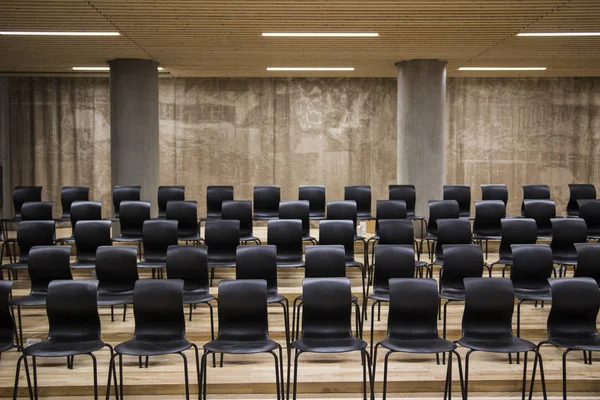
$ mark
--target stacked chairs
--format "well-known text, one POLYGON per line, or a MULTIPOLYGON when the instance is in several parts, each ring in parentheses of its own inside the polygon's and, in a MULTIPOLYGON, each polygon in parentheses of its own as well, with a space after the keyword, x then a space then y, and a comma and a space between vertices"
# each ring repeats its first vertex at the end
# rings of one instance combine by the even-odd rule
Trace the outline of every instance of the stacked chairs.
POLYGON ((120 210, 121 202, 128 201, 140 201, 141 197, 141 186, 115 186, 112 193, 114 216, 112 218, 118 220, 120 217, 120 210))
POLYGON ((71 207, 73 203, 83 201, 89 201, 89 186, 64 186, 61 190, 61 199, 62 213, 61 217, 58 221, 65 222, 71 220, 71 207))
POLYGON ((170 201, 185 201, 185 186, 159 186, 157 192, 158 214, 158 218, 166 218, 167 206, 170 201))

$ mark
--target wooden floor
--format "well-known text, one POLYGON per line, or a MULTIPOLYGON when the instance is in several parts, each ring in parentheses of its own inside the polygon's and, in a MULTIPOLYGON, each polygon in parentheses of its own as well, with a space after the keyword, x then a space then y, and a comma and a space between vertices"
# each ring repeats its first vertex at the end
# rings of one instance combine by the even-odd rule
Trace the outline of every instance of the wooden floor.
MULTIPOLYGON (((359 354, 323 355, 306 354, 301 357, 298 378, 299 399, 362 399, 362 371, 359 354)), ((208 368, 208 397, 215 399, 263 399, 276 397, 275 377, 272 357, 268 355, 251 356, 227 356, 223 368, 208 368)), ((443 397, 445 366, 436 364, 434 356, 396 354, 393 358, 389 369, 388 398, 418 399, 439 398, 443 397)), ((139 369, 135 358, 125 358, 124 376, 125 394, 132 399, 184 398, 183 369, 181 356, 151 357, 149 369, 139 369)), ((476 353, 472 357, 469 389, 471 399, 519 398, 522 381, 522 365, 509 364, 506 355, 476 353)), ((92 397, 92 372, 91 359, 86 356, 77 356, 73 370, 66 369, 66 359, 39 359, 38 364, 39 395, 48 398, 92 397)), ((568 366, 570 399, 593 398, 600 396, 600 357, 591 365, 584 365, 581 353, 574 353, 569 356, 568 366)), ((113 345, 131 338, 134 328, 132 311, 128 311, 127 321, 121 321, 122 309, 116 310, 116 322, 110 322, 110 308, 100 308, 103 340, 113 345)), ((549 305, 543 308, 525 304, 522 309, 522 337, 537 342, 544 338, 549 305)), ((562 388, 561 350, 546 346, 542 349, 547 386, 553 398, 557 398, 562 388)), ((47 333, 47 320, 44 308, 28 308, 23 311, 24 337, 44 339, 47 333)), ((201 346, 211 338, 207 307, 199 306, 194 312, 193 321, 187 323, 187 338, 201 346)), ((3 354, 0 363, 0 398, 11 397, 18 353, 13 350, 3 354)), ((282 270, 279 274, 280 292, 292 301, 301 292, 302 270, 282 270)), ((285 338, 281 307, 273 304, 269 311, 270 335, 284 345, 285 338)), ((460 324, 463 307, 461 303, 452 303, 448 308, 448 339, 460 338, 460 324)), ((100 394, 105 393, 108 365, 108 350, 97 352, 99 370, 100 394)), ((382 306, 381 321, 375 321, 374 333, 375 343, 386 336, 387 306, 382 306)), ((23 272, 14 287, 14 297, 26 295, 30 285, 23 272)), ((191 392, 197 393, 196 369, 193 352, 189 352, 191 392)), ((377 362, 376 397, 381 398, 383 364, 380 356, 377 362)), ((359 273, 350 271, 354 293, 361 294, 359 273)), ((20 378, 20 396, 27 396, 25 375, 22 371, 20 378)), ((219 279, 233 279, 235 273, 231 271, 216 272, 219 279)), ((91 271, 76 271, 74 278, 79 279, 92 277, 91 271)), ((458 375, 454 367, 454 396, 459 396, 458 375)), ((369 318, 364 327, 364 338, 368 341, 371 333, 369 318)), ((257 228, 255 233, 262 238, 267 237, 264 228, 257 228)), ((498 255, 490 253, 488 260, 494 261, 498 255)), ((541 398, 541 391, 537 390, 533 398, 541 398)), ((459 353, 464 357, 465 351, 459 348, 459 353)), ((499 267, 494 276, 501 276, 499 267)), ((530 372, 533 363, 527 365, 530 372)), ((142 273, 144 279, 150 274, 142 273)), ((213 291, 216 296, 216 283, 213 291)))

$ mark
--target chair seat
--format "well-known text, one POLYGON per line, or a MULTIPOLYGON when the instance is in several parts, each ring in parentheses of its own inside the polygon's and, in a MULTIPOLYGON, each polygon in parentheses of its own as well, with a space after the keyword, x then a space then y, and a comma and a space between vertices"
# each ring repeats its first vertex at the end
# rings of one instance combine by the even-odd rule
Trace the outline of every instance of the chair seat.
POLYGON ((120 237, 114 238, 111 240, 114 242, 140 242, 142 241, 142 237, 141 236, 137 237, 130 237, 118 236, 120 237))
POLYGON ((303 235, 302 240, 303 241, 307 241, 316 242, 316 238, 309 235, 303 235))
POLYGON ((369 213, 358 213, 357 216, 357 220, 371 220, 376 219, 369 213))
POLYGON ((514 287, 514 297, 518 299, 524 300, 547 301, 552 301, 551 291, 549 287, 543 287, 539 288, 535 287, 528 288, 520 287, 514 287))
POLYGON ((415 267, 418 268, 424 267, 428 265, 428 263, 424 261, 419 260, 415 260, 415 267))
POLYGON ((282 295, 277 292, 267 292, 267 303, 278 303, 284 301, 286 298, 282 295))
POLYGON ((427 234, 422 240, 428 241, 426 240, 433 241, 437 241, 437 236, 433 234, 429 233, 427 233, 427 234))
POLYGON ((144 260, 137 263, 138 268, 144 269, 147 268, 166 268, 166 262, 156 262, 148 261, 144 260))
POLYGON ((465 291, 461 289, 453 288, 442 288, 442 289, 439 294, 440 299, 444 299, 456 301, 465 301, 465 291))
POLYGON ((13 263, 15 264, 6 264, 1 266, 0 269, 23 270, 29 269, 28 268, 27 264, 17 263, 13 263))
POLYGON ((244 236, 240 236, 239 240, 241 241, 239 242, 255 241, 259 241, 259 238, 253 235, 242 235, 244 236))
POLYGON ((355 234, 354 235, 354 241, 366 241, 366 238, 362 236, 355 234))
POLYGON ((59 243, 73 243, 75 242, 75 238, 72 236, 68 237, 65 237, 56 239, 56 242, 59 243))
POLYGON ((183 295, 183 304, 188 304, 205 303, 210 301, 215 300, 215 297, 208 292, 203 290, 184 290, 183 295))
POLYGON ((30 294, 22 297, 13 298, 10 302, 11 305, 22 306, 45 306, 47 297, 45 294, 37 293, 30 294))
POLYGON ((326 216, 324 212, 314 212, 316 213, 311 212, 309 215, 309 219, 312 220, 322 220, 326 219, 326 216))
POLYGON ((407 339, 387 338, 380 342, 381 346, 392 351, 410 353, 438 353, 449 352, 456 349, 458 347, 453 342, 437 337, 432 338, 420 339, 407 339))
POLYGON ((373 300, 385 302, 389 302, 390 301, 390 297, 389 290, 386 291, 382 290, 378 290, 368 296, 368 298, 373 300))
POLYGON ((70 266, 71 269, 94 269, 95 267, 95 263, 85 262, 81 262, 77 261, 70 264, 70 266))
POLYGON ((272 213, 257 213, 259 214, 254 214, 253 219, 256 220, 266 220, 279 219, 278 214, 272 213))
POLYGON ((53 340, 48 340, 25 347, 23 352, 25 356, 46 357, 62 357, 81 354, 87 354, 101 349, 106 345, 100 340, 77 342, 70 341, 66 342, 53 340))
POLYGON ((303 352, 324 353, 342 353, 366 349, 368 343, 363 340, 353 337, 347 337, 345 338, 300 338, 292 343, 292 347, 303 352))
POLYGON ((278 261, 277 263, 277 267, 280 268, 303 268, 305 267, 305 263, 302 259, 297 261, 278 261))
POLYGON ((0 353, 4 352, 8 350, 9 350, 14 347, 14 345, 12 341, 8 342, 0 342, 0 353))
POLYGON ((196 234, 197 235, 186 235, 178 236, 178 241, 202 241, 203 239, 201 236, 196 234))
POLYGON ((485 230, 480 231, 482 232, 474 233, 472 237, 476 240, 500 240, 502 239, 501 234, 501 232, 497 232, 493 231, 486 232, 485 230))
POLYGON ((206 351, 210 351, 216 353, 239 354, 249 354, 269 352, 279 348, 279 344, 270 339, 256 340, 231 340, 217 339, 207 343, 202 347, 206 351))
POLYGON ((191 343, 185 339, 182 339, 170 341, 156 341, 140 340, 135 338, 115 346, 115 350, 117 353, 136 356, 150 356, 167 354, 178 353, 187 350, 191 347, 191 343))
POLYGON ((578 264, 578 260, 576 255, 570 257, 568 256, 557 256, 553 258, 553 262, 554 264, 567 265, 576 265, 578 264))
POLYGON ((208 268, 235 268, 237 263, 233 260, 223 260, 221 261, 209 261, 208 264, 208 268))
POLYGON ((346 261, 346 266, 347 268, 352 267, 356 267, 363 268, 363 264, 357 261, 353 260, 351 261, 346 261))
POLYGON ((575 350, 579 350, 600 351, 600 335, 594 335, 596 336, 582 337, 553 337, 548 339, 548 342, 553 345, 559 347, 567 348, 575 350))
POLYGON ((486 352, 505 353, 514 352, 512 353, 531 351, 537 347, 533 343, 515 336, 503 337, 494 336, 488 339, 472 338, 461 338, 457 343, 464 347, 474 350, 486 352))
POLYGON ((97 304, 100 306, 118 305, 127 304, 133 304, 133 291, 120 292, 98 291, 98 297, 97 304))
POLYGON ((490 264, 490 265, 494 264, 498 264, 505 265, 509 266, 513 264, 513 259, 503 258, 501 258, 496 261, 490 264))

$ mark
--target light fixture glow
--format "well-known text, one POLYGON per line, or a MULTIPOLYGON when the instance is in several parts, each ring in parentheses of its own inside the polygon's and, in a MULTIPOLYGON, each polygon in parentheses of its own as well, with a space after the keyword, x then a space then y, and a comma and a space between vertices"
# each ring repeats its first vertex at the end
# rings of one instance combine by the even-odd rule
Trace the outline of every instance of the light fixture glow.
POLYGON ((464 71, 542 71, 548 69, 545 67, 460 67, 459 70, 464 71))
POLYGON ((120 36, 120 32, 93 32, 59 31, 0 31, 0 35, 8 35, 31 36, 120 36))
POLYGON ((518 33, 517 36, 543 37, 555 37, 578 36, 600 36, 600 32, 542 32, 538 33, 518 33))
MULTIPOLYGON (((106 66, 107 67, 72 67, 72 70, 77 71, 110 71, 110 67, 106 66)), ((157 70, 162 72, 165 69, 162 67, 157 67, 157 70)))
POLYGON ((336 67, 332 68, 312 67, 268 67, 266 71, 354 71, 354 67, 336 67))
POLYGON ((376 33, 338 32, 266 32, 261 34, 262 36, 277 37, 376 37, 380 35, 376 33))

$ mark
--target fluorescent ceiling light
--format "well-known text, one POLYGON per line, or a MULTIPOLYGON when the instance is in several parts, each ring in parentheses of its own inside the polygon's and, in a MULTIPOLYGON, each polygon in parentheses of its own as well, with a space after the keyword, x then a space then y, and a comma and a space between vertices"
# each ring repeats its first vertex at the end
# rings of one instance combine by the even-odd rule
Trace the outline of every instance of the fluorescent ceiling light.
POLYGON ((548 69, 545 67, 460 67, 459 70, 464 71, 542 71, 548 69))
POLYGON ((33 36, 118 36, 121 34, 118 32, 89 32, 61 31, 4 31, 0 31, 0 35, 10 35, 33 36))
POLYGON ((262 34, 262 36, 279 37, 376 37, 380 35, 377 33, 354 33, 350 32, 346 33, 342 32, 278 32, 267 32, 262 34))
POLYGON ((529 36, 546 37, 550 37, 573 36, 600 36, 600 32, 544 32, 542 33, 518 33, 517 36, 529 36))
MULTIPOLYGON (((72 70, 77 71, 110 71, 110 67, 106 66, 107 67, 72 67, 72 70)), ((164 68, 162 67, 157 67, 157 70, 160 71, 164 71, 164 68)))
POLYGON ((354 67, 341 67, 331 68, 311 67, 268 67, 266 71, 354 71, 354 67))

